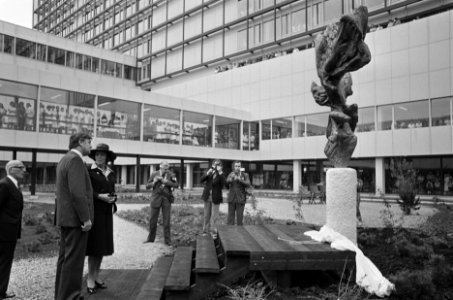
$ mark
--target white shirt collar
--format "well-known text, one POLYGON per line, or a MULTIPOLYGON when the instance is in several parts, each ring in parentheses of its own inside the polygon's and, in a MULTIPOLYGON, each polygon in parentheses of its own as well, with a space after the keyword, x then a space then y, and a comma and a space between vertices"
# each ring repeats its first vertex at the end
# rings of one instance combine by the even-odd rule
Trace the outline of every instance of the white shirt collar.
POLYGON ((76 153, 79 157, 83 159, 83 156, 81 152, 74 148, 74 149, 69 150, 72 151, 76 153))
POLYGON ((10 175, 7 175, 8 178, 14 183, 17 188, 19 188, 18 182, 17 179, 16 179, 10 175))
POLYGON ((106 165, 106 169, 105 171, 100 168, 96 163, 94 163, 91 165, 91 169, 97 169, 101 170, 105 177, 107 177, 110 173, 114 172, 107 166, 106 165))

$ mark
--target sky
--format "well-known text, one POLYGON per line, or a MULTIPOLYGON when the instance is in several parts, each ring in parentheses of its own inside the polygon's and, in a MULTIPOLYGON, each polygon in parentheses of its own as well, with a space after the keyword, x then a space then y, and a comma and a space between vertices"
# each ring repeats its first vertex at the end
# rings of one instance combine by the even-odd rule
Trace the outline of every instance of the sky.
POLYGON ((26 27, 32 28, 33 16, 33 0, 0 0, 0 20, 5 21, 26 27))

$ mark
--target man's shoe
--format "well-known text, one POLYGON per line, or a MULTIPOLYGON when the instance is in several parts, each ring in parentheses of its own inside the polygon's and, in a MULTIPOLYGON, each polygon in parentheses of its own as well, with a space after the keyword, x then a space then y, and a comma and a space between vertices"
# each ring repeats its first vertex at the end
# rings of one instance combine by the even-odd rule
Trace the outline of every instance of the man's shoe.
POLYGON ((16 296, 14 293, 5 293, 0 295, 0 299, 4 299, 13 298, 16 296))
POLYGON ((152 243, 155 241, 146 240, 143 242, 144 244, 148 243, 152 243))
POLYGON ((101 282, 103 283, 96 281, 95 282, 95 287, 99 289, 107 289, 107 284, 106 286, 105 282, 101 282))

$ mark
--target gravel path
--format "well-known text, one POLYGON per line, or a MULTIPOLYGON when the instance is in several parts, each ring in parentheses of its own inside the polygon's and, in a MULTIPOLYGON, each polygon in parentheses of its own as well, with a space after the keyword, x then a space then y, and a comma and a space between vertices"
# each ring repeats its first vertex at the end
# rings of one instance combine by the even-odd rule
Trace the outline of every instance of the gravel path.
MULTIPOLYGON (((139 269, 150 268, 155 260, 160 256, 172 251, 172 249, 159 242, 143 244, 148 233, 144 228, 114 216, 114 231, 115 251, 114 255, 105 258, 102 264, 102 269, 139 269)), ((9 290, 15 292, 20 300, 44 300, 53 299, 55 275, 57 256, 48 258, 28 258, 14 261, 13 265, 9 290)), ((292 202, 284 199, 258 199, 257 208, 264 211, 266 215, 276 219, 295 220, 292 202)), ((360 205, 364 227, 383 227, 383 219, 380 211, 385 208, 383 204, 365 202, 360 205)), ((305 222, 321 225, 325 224, 325 205, 312 205, 304 204, 302 208, 305 222)), ((420 210, 410 216, 405 216, 402 223, 404 227, 415 227, 424 222, 426 218, 435 213, 436 209, 431 206, 422 206, 420 210)), ((148 204, 120 204, 118 210, 135 210, 148 206, 148 204)), ((402 215, 398 205, 392 203, 391 210, 397 220, 402 215)), ((227 213, 227 204, 220 205, 220 212, 227 213)), ((253 214, 252 207, 247 203, 246 211, 253 214)), ((85 262, 85 273, 87 267, 85 262)))
MULTIPOLYGON (((160 243, 143 243, 149 233, 141 227, 115 216, 114 219, 114 231, 115 253, 111 256, 105 258, 101 267, 104 269, 146 269, 150 268, 155 260, 159 257, 173 250, 169 247, 160 243)), ((32 300, 48 300, 53 299, 57 256, 47 258, 31 258, 15 260, 13 264, 9 290, 15 292, 17 296, 15 299, 32 300)), ((85 269, 84 273, 86 273, 87 267, 87 260, 85 260, 85 269)))

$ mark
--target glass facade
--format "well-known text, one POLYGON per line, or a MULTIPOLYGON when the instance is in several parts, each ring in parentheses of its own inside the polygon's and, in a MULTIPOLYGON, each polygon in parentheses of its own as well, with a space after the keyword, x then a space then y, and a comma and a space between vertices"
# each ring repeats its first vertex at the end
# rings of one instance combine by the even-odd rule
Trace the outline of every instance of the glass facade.
POLYGON ((209 115, 191 112, 183 111, 183 145, 203 146, 212 147, 212 132, 213 116, 209 115))
POLYGON ((306 136, 318 136, 325 135, 328 122, 328 119, 329 113, 322 113, 318 114, 306 115, 306 136))
POLYGON ((180 110, 173 109, 155 106, 146 104, 144 107, 144 134, 143 141, 163 143, 179 144, 180 136, 180 110))
POLYGON ((451 124, 451 99, 452 98, 449 97, 445 98, 433 99, 431 103, 431 115, 432 117, 431 122, 431 126, 450 126, 451 124))
POLYGON ((255 150, 259 150, 259 122, 243 122, 243 139, 242 141, 243 145, 242 149, 247 151, 250 150, 250 151, 255 150))
POLYGON ((428 100, 423 100, 425 101, 410 102, 394 105, 394 109, 395 123, 396 124, 395 129, 414 128, 429 127, 429 104, 428 100))
POLYGON ((384 105, 386 106, 381 106, 377 107, 377 126, 378 130, 389 130, 393 129, 393 106, 391 105, 384 105))
POLYGON ((281 139, 292 138, 292 119, 293 118, 289 117, 287 118, 283 118, 273 119, 272 122, 272 139, 281 139))
POLYGON ((375 129, 375 108, 373 107, 368 107, 366 108, 359 108, 358 111, 358 121, 356 129, 356 132, 365 132, 374 131, 375 129))
POLYGON ((67 134, 69 135, 78 132, 85 132, 93 136, 94 120, 94 106, 95 96, 93 95, 50 88, 42 87, 40 92, 39 131, 52 133, 67 134))
POLYGON ((215 148, 239 149, 239 137, 240 137, 239 133, 240 125, 241 121, 224 117, 216 116, 215 121, 215 148))
POLYGON ((98 97, 97 118, 97 136, 107 138, 134 140, 140 140, 140 118, 141 104, 133 102, 127 101, 104 97, 98 97))
POLYGON ((37 86, 1 80, 0 81, 0 128, 16 130, 35 131, 36 129, 36 107, 38 90, 37 86))

